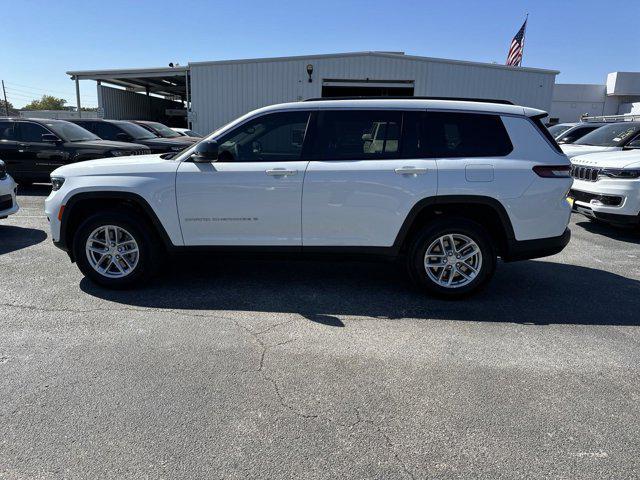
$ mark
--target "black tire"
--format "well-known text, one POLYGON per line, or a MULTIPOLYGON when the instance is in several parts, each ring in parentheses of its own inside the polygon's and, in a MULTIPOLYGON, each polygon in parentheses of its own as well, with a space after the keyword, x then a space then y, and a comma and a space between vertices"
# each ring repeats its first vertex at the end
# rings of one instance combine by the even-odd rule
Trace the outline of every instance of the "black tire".
POLYGON ((79 268, 84 275, 98 285, 113 289, 124 289, 143 285, 159 270, 163 257, 160 242, 152 228, 139 214, 125 210, 113 210, 94 214, 87 218, 77 229, 73 238, 73 250, 75 259, 79 268), (114 225, 127 231, 137 243, 139 252, 138 263, 128 275, 118 278, 111 278, 103 275, 94 269, 90 263, 85 249, 88 237, 98 228, 107 225, 114 225))
MULTIPOLYGON (((465 218, 449 218, 433 222, 420 231, 413 239, 408 250, 407 266, 410 277, 422 290, 434 295, 450 299, 463 298, 479 291, 491 278, 496 270, 497 256, 490 234, 480 225, 465 218), (448 287, 442 286, 431 279, 425 266, 425 255, 429 246, 439 238, 448 234, 463 235, 475 242, 481 252, 481 261, 479 270, 473 279, 465 285, 448 287)), ((453 277, 465 282, 459 273, 453 277)), ((438 267, 431 272, 439 273, 441 267, 438 267)))

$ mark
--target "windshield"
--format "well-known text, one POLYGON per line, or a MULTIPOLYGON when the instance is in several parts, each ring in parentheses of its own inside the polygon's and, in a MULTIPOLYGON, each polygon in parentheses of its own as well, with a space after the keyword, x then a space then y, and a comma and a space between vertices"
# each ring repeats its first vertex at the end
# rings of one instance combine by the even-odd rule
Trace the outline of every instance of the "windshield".
POLYGON ((590 145, 612 147, 616 147, 623 146, 626 142, 640 131, 640 123, 630 122, 623 122, 603 126, 586 135, 575 142, 574 145, 590 145))
POLYGON ((556 139, 563 133, 572 128, 572 125, 564 124, 558 124, 547 128, 548 129, 552 136, 556 139))
POLYGON ((127 122, 114 122, 115 124, 127 133, 135 140, 158 138, 158 136, 142 127, 136 124, 127 122))
POLYGON ((49 122, 44 124, 63 140, 70 142, 74 142, 92 140, 100 140, 99 137, 80 126, 69 122, 49 122))
POLYGON ((180 137, 181 135, 165 125, 157 122, 147 122, 146 124, 159 133, 160 136, 166 138, 173 138, 180 137))

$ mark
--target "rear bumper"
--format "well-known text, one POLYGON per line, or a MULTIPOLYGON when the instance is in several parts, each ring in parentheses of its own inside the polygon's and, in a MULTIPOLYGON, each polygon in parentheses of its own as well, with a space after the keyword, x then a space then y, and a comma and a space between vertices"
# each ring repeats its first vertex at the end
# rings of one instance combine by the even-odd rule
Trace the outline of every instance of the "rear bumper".
POLYGON ((563 250, 570 240, 571 236, 571 232, 568 227, 561 236, 531 240, 521 241, 513 240, 508 247, 507 254, 503 256, 503 260, 507 262, 537 258, 549 256, 556 254, 563 250))

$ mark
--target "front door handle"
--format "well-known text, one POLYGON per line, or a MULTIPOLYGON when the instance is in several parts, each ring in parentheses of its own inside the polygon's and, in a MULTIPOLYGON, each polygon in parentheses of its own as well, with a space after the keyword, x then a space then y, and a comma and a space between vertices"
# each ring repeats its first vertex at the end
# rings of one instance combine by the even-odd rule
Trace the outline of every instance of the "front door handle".
POLYGON ((28 145, 23 143, 19 143, 18 146, 18 150, 21 154, 22 153, 28 148, 28 145))
POLYGON ((292 170, 281 168, 276 168, 274 169, 269 169, 265 171, 266 174, 270 176, 283 176, 296 175, 298 172, 298 170, 292 170))
POLYGON ((400 167, 395 169, 395 173, 397 174, 404 175, 419 175, 427 173, 428 169, 427 168, 423 168, 408 166, 403 166, 405 167, 400 167))

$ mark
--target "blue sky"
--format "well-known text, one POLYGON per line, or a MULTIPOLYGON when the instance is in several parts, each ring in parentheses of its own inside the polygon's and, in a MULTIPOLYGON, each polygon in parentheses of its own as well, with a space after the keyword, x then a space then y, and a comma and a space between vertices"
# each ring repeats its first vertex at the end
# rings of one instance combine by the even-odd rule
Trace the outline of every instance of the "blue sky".
MULTIPOLYGON (((17 107, 44 93, 63 97, 75 104, 74 85, 64 73, 70 70, 165 66, 171 61, 183 64, 194 61, 374 50, 404 51, 409 54, 487 62, 504 63, 509 44, 529 11, 529 19, 523 65, 561 70, 557 81, 567 83, 603 83, 609 71, 640 71, 640 41, 637 35, 640 16, 640 0, 612 1, 515 0, 449 1, 333 1, 202 1, 180 0, 130 1, 112 0, 105 2, 58 0, 0 0, 3 12, 0 30, 0 76, 7 84, 8 99, 17 107)), ((83 105, 96 104, 95 82, 81 82, 83 105)))

